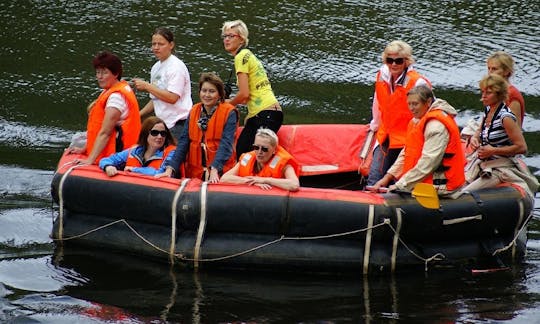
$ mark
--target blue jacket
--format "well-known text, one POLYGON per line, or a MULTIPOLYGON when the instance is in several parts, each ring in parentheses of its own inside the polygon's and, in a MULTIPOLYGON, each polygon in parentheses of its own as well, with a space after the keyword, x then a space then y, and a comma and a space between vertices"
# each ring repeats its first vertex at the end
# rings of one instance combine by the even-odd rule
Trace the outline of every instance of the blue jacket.
POLYGON ((128 159, 138 161, 139 167, 135 167, 130 171, 148 175, 153 175, 164 172, 166 168, 166 164, 171 160, 175 150, 171 150, 164 160, 164 150, 159 150, 149 159, 143 163, 145 148, 141 146, 136 146, 111 155, 100 160, 99 167, 104 170, 108 166, 115 166, 118 170, 123 170, 127 163, 128 159), (161 161, 159 169, 157 169, 148 165, 157 160, 161 161))

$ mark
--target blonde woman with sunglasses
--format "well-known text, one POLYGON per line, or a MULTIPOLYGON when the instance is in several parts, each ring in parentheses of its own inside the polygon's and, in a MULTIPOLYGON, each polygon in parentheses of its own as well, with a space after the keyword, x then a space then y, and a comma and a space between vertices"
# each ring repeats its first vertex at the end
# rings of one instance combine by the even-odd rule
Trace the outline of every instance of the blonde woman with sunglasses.
POLYGON ((221 183, 230 183, 254 185, 259 187, 264 190, 272 189, 274 186, 285 190, 296 191, 299 189, 299 166, 295 159, 282 147, 278 143, 278 137, 272 130, 265 128, 260 128, 257 131, 252 147, 252 151, 242 154, 237 164, 230 170, 222 176, 221 183))
POLYGON ((373 152, 373 157, 366 185, 372 186, 385 175, 389 168, 394 163, 405 144, 408 123, 413 116, 407 105, 407 92, 416 86, 425 85, 431 88, 430 81, 413 68, 414 60, 411 46, 402 40, 396 40, 389 43, 385 48, 381 56, 383 64, 376 75, 375 92, 372 107, 372 119, 370 123, 370 130, 376 132, 377 146, 373 152))

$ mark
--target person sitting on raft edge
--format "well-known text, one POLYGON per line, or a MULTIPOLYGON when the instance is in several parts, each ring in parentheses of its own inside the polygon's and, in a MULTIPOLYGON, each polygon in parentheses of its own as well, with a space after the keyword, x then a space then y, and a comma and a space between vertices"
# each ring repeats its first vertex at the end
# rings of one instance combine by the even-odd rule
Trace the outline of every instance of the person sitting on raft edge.
POLYGON ((292 155, 279 145, 278 138, 275 132, 267 128, 259 128, 256 133, 252 151, 242 154, 235 166, 223 175, 220 181, 222 183, 230 183, 255 185, 264 190, 269 190, 274 186, 285 190, 296 191, 299 189, 299 165, 292 155))
POLYGON ((465 174, 464 169, 465 159, 460 137, 459 129, 454 119, 457 114, 456 110, 444 100, 435 98, 431 89, 425 85, 413 87, 407 94, 407 103, 413 115, 413 119, 409 123, 404 147, 396 160, 385 175, 370 189, 376 191, 382 187, 386 187, 393 179, 399 179, 395 184, 390 186, 389 190, 411 191, 416 184, 421 182, 433 184, 438 194, 456 198, 461 188, 465 183, 465 174))
POLYGON ((143 122, 137 145, 130 148, 103 158, 99 163, 99 167, 110 177, 115 176, 119 170, 127 171, 147 175, 155 175, 164 171, 166 166, 165 162, 171 159, 176 147, 176 142, 171 132, 168 128, 163 120, 155 116, 150 116, 143 122))

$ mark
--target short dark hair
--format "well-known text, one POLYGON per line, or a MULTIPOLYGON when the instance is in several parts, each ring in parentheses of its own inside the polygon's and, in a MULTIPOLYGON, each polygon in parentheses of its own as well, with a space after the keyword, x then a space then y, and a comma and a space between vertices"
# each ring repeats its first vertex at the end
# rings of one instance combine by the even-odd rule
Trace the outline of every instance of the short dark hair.
POLYGON ((112 53, 108 51, 102 51, 93 58, 92 62, 94 69, 102 68, 106 68, 110 70, 114 75, 116 75, 118 80, 120 80, 122 76, 123 70, 121 61, 119 57, 112 53))

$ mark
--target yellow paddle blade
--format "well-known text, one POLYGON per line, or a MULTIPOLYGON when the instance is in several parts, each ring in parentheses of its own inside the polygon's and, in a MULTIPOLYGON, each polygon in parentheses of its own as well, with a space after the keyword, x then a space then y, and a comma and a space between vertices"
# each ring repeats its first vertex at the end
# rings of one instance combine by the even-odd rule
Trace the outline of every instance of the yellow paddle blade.
POLYGON ((432 209, 436 209, 440 208, 439 198, 435 189, 432 184, 423 183, 419 183, 415 185, 415 186, 411 194, 415 197, 419 204, 426 208, 432 209))

